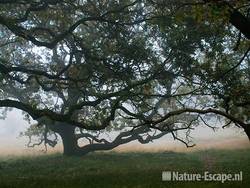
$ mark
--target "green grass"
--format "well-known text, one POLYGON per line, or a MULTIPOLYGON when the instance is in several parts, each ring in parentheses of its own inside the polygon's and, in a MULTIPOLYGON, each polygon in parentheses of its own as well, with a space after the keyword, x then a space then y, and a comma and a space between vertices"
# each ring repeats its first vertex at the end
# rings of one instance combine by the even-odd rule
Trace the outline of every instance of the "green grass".
POLYGON ((227 187, 241 188, 246 187, 250 184, 250 149, 246 150, 212 150, 187 153, 176 153, 172 152, 156 153, 113 153, 115 152, 90 154, 83 157, 64 157, 59 154, 45 156, 27 157, 16 157, 0 158, 0 188, 46 188, 123 188, 158 188, 165 187, 169 188, 173 187, 184 188, 199 187, 209 188, 216 187, 220 188, 227 187), (174 171, 194 173, 201 173, 207 170, 216 173, 224 172, 225 173, 232 173, 243 172, 243 182, 227 182, 223 184, 219 182, 161 182, 161 171, 174 171))

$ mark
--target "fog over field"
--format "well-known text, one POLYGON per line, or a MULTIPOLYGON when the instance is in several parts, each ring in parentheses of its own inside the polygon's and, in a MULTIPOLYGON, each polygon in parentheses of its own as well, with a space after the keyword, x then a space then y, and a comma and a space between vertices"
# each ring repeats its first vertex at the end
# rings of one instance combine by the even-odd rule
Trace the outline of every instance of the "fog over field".
MULTIPOLYGON (((158 140, 156 140, 152 143, 144 145, 134 142, 124 145, 120 146, 114 150, 119 152, 132 151, 144 151, 149 152, 168 151, 187 152, 197 150, 203 150, 212 148, 225 149, 235 149, 250 148, 249 141, 245 135, 242 131, 236 128, 228 128, 224 129, 220 128, 215 133, 212 129, 202 126, 193 131, 192 136, 196 146, 192 148, 188 148, 183 144, 177 141, 174 141, 170 135, 158 140)), ((29 125, 27 121, 23 120, 23 116, 21 111, 14 110, 10 112, 5 120, 0 120, 0 155, 18 155, 43 154, 44 147, 31 148, 27 148, 26 145, 28 141, 28 138, 19 136, 20 132, 25 130, 29 125)), ((49 152, 62 152, 62 147, 60 143, 56 148, 50 149, 49 148, 49 152)))

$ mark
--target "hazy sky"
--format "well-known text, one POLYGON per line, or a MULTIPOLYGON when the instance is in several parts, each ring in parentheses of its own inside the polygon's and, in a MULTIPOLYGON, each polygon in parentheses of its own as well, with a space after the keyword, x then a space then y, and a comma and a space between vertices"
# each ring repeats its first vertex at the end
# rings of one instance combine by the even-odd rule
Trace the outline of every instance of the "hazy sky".
MULTIPOLYGON (((0 120, 0 155, 6 155, 14 153, 21 154, 28 152, 26 151, 32 152, 38 150, 29 149, 29 151, 25 145, 27 142, 27 138, 23 137, 19 137, 20 132, 25 130, 29 125, 23 118, 21 111, 14 110, 10 112, 5 120, 0 120)), ((227 145, 232 146, 231 142, 235 143, 235 140, 242 140, 240 141, 248 144, 247 138, 242 131, 236 128, 220 129, 214 133, 211 129, 204 126, 201 126, 194 131, 193 131, 192 135, 195 142, 198 148, 204 147, 205 145, 211 147, 216 146, 220 146, 226 143, 227 145)), ((140 145, 133 143, 129 145, 121 147, 123 150, 124 148, 128 149, 128 147, 137 150, 141 148, 150 148, 155 150, 160 149, 168 149, 173 150, 171 149, 177 150, 182 149, 180 150, 186 149, 184 145, 173 140, 170 136, 167 136, 162 139, 158 141, 156 141, 152 144, 145 146, 140 145)), ((234 144, 236 148, 240 144, 234 144)))

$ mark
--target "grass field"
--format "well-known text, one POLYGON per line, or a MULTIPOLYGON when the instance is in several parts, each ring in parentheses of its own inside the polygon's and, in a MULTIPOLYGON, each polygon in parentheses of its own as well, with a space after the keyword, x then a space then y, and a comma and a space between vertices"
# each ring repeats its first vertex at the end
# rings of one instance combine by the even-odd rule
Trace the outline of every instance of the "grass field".
POLYGON ((0 157, 0 188, 53 188, 131 188, 155 188, 168 187, 189 188, 193 187, 202 188, 202 187, 209 188, 217 187, 219 188, 228 187, 241 188, 248 187, 250 183, 250 149, 242 150, 210 150, 187 153, 176 153, 172 152, 156 153, 116 153, 112 152, 106 153, 98 153, 92 154, 82 157, 64 157, 59 154, 31 157, 0 157), (232 173, 243 172, 243 182, 228 182, 224 183, 218 182, 161 182, 161 171, 175 171, 193 173, 201 173, 207 170, 214 173, 232 173))

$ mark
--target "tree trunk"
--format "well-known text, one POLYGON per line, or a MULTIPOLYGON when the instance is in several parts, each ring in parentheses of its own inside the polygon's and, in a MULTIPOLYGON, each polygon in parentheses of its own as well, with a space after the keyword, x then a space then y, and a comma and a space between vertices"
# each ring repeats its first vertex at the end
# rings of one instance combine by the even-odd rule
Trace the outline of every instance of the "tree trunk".
POLYGON ((246 126, 244 129, 245 132, 248 137, 248 138, 250 142, 250 126, 246 126))
POLYGON ((63 147, 63 154, 68 156, 77 155, 79 148, 77 140, 75 136, 75 127, 65 124, 59 124, 60 128, 58 127, 57 133, 61 136, 63 147))
POLYGON ((66 155, 76 155, 78 150, 78 144, 76 139, 75 138, 74 132, 73 134, 72 131, 67 132, 67 131, 64 132, 60 134, 60 135, 62 139, 63 145, 63 154, 66 155))

